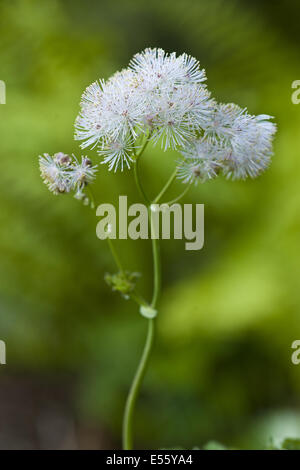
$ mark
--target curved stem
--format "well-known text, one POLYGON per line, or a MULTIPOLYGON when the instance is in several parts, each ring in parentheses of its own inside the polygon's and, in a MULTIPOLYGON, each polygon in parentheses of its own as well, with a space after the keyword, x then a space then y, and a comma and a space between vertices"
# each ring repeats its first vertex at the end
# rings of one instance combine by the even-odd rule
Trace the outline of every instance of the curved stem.
POLYGON ((135 301, 138 305, 143 306, 149 306, 148 302, 135 290, 130 294, 130 298, 135 301))
POLYGON ((167 202, 166 204, 171 205, 179 201, 180 200, 187 194, 191 187, 191 184, 189 184, 181 194, 177 197, 172 200, 167 202))
POLYGON ((150 202, 144 190, 139 177, 139 172, 138 168, 139 156, 138 156, 135 161, 134 166, 134 174, 136 185, 142 198, 146 201, 147 205, 150 202))
MULTIPOLYGON (((131 386, 126 402, 123 423, 123 450, 133 450, 133 415, 136 402, 149 361, 153 345, 155 332, 155 318, 146 320, 148 321, 148 330, 144 350, 131 386)), ((151 303, 151 307, 155 310, 160 293, 161 285, 161 274, 160 255, 159 242, 158 238, 152 238, 153 266, 153 294, 151 303)), ((148 206, 148 213, 151 226, 151 233, 152 235, 153 228, 151 222, 151 210, 148 206)))
POLYGON ((115 248, 111 238, 107 237, 107 239, 109 246, 110 249, 113 257, 117 266, 121 273, 124 273, 124 270, 122 264, 115 248))
POLYGON ((150 201, 145 192, 141 183, 139 175, 139 160, 144 151, 148 144, 150 136, 149 136, 143 146, 139 154, 136 156, 134 164, 134 174, 136 185, 138 189, 141 196, 146 202, 148 205, 150 202, 150 201))
POLYGON ((160 250, 159 241, 160 240, 152 238, 153 264, 154 271, 153 282, 153 293, 151 305, 152 308, 155 308, 157 304, 159 298, 161 286, 161 271, 160 254, 160 250))
POLYGON ((146 341, 141 359, 133 381, 130 390, 125 407, 125 411, 123 423, 123 450, 132 450, 133 448, 132 423, 132 419, 137 396, 139 392, 146 370, 149 361, 150 355, 152 349, 154 337, 154 333, 155 319, 148 319, 148 329, 146 341))
POLYGON ((146 140, 141 150, 137 156, 138 159, 141 155, 142 155, 150 140, 151 134, 151 132, 146 139, 146 140))
MULTIPOLYGON (((155 326, 155 318, 152 319, 148 319, 148 331, 146 341, 141 359, 130 389, 126 403, 123 422, 123 450, 133 450, 133 415, 137 397, 141 387, 151 353, 154 340, 155 326)), ((161 276, 160 262, 159 243, 159 239, 152 239, 154 271, 154 286, 151 307, 155 308, 160 294, 161 276)))
POLYGON ((166 192, 174 181, 177 175, 177 168, 176 168, 163 188, 157 196, 153 201, 154 204, 159 202, 162 197, 166 192))
POLYGON ((86 187, 86 189, 90 197, 91 203, 90 205, 92 210, 93 209, 96 207, 96 203, 93 191, 92 190, 89 186, 88 184, 86 187))

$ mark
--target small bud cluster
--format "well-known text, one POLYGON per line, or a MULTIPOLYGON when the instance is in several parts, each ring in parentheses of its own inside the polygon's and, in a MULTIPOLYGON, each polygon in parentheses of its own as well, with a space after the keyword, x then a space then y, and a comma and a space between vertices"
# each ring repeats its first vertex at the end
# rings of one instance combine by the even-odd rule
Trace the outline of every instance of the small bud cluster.
POLYGON ((104 278, 106 282, 111 288, 112 290, 120 293, 125 299, 129 299, 130 295, 134 290, 138 279, 140 277, 140 273, 134 272, 125 271, 114 274, 107 273, 104 278))

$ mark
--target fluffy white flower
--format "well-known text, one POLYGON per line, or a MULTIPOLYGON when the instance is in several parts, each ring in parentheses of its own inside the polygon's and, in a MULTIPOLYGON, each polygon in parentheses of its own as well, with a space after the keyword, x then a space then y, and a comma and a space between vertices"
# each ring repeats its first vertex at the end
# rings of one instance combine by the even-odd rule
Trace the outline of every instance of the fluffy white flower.
POLYGON ((248 176, 255 178, 265 170, 269 165, 273 154, 272 145, 273 138, 276 131, 276 125, 269 121, 273 117, 266 115, 251 116, 245 112, 235 120, 233 128, 233 136, 227 148, 227 153, 224 161, 223 172, 228 178, 237 179, 244 179, 248 176))
POLYGON ((123 172, 124 164, 130 169, 130 163, 134 160, 131 156, 132 152, 134 148, 133 142, 133 138, 129 134, 126 136, 121 136, 118 138, 110 141, 104 142, 103 146, 99 147, 98 154, 104 157, 102 164, 103 163, 108 163, 109 167, 109 170, 113 170, 116 171, 119 167, 123 172))
POLYGON ((212 111, 212 103, 210 96, 203 83, 206 79, 205 72, 201 69, 197 60, 185 54, 177 57, 175 53, 167 54, 161 49, 147 49, 141 53, 135 55, 131 62, 130 67, 114 74, 109 80, 96 82, 87 88, 83 94, 81 102, 81 110, 75 124, 75 138, 83 141, 80 147, 99 146, 99 154, 105 156, 105 161, 109 163, 109 169, 123 168, 124 163, 129 167, 130 158, 128 141, 150 132, 152 140, 156 144, 160 139, 163 149, 176 148, 185 144, 187 140, 192 138, 194 132, 202 129, 209 120, 209 116, 212 111), (119 152, 115 154, 114 149, 116 142, 121 143, 119 152))
POLYGON ((146 104, 146 113, 144 117, 145 125, 150 129, 153 142, 157 143, 161 138, 161 145, 164 150, 170 147, 176 148, 185 144, 187 140, 193 137, 193 131, 201 129, 208 121, 212 110, 212 103, 210 99, 210 94, 202 84, 206 80, 205 71, 200 69, 199 63, 193 58, 184 54, 178 57, 173 53, 168 55, 161 49, 147 49, 134 57, 129 65, 137 73, 137 86, 146 104))
POLYGON ((82 187, 90 183, 95 179, 95 175, 97 170, 97 165, 93 166, 91 161, 86 157, 81 157, 81 162, 79 163, 76 157, 73 154, 74 161, 72 164, 70 171, 71 177, 71 183, 73 188, 82 187))
POLYGON ((59 165, 59 167, 67 167, 71 164, 72 160, 72 158, 67 154, 62 153, 64 152, 59 152, 55 154, 54 153, 53 159, 55 163, 59 165))
POLYGON ((97 166, 93 166, 90 160, 86 157, 82 157, 80 164, 74 154, 72 157, 66 154, 60 152, 53 155, 53 158, 48 154, 39 157, 39 164, 42 178, 44 182, 48 187, 50 191, 57 195, 57 194, 69 192, 72 190, 76 191, 75 197, 79 199, 83 199, 87 197, 83 192, 86 185, 92 182, 95 177, 97 166))
POLYGON ((169 148, 181 150, 186 153, 198 152, 205 147, 205 158, 196 157, 198 171, 190 160, 191 154, 182 167, 181 174, 184 181, 192 181, 187 175, 200 174, 199 178, 203 181, 214 177, 222 159, 223 173, 228 177, 236 178, 255 177, 268 166, 272 152, 272 139, 276 129, 267 116, 250 116, 247 111, 234 104, 218 104, 213 100, 205 85, 206 75, 195 58, 184 54, 178 56, 174 53, 169 54, 161 49, 148 49, 134 56, 128 68, 114 74, 110 79, 93 83, 83 93, 80 112, 75 124, 75 138, 83 141, 80 147, 97 146, 99 155, 103 157, 103 163, 108 163, 109 170, 129 168, 134 156, 137 138, 149 138, 155 145, 159 142, 165 151, 169 148), (209 150, 215 153, 209 158, 209 150))
POLYGON ((44 156, 39 156, 39 164, 41 176, 44 182, 48 187, 50 191, 57 195, 57 194, 62 193, 69 192, 71 188, 70 183, 70 179, 69 174, 67 170, 69 164, 60 163, 59 159, 61 156, 68 157, 61 153, 59 154, 55 154, 53 158, 49 154, 45 153, 44 156))
POLYGON ((81 145, 82 149, 88 146, 103 145, 103 142, 125 137, 130 132, 135 138, 138 132, 141 132, 145 113, 145 104, 143 98, 139 92, 134 73, 129 70, 124 70, 116 74, 106 82, 102 81, 94 83, 86 89, 82 97, 81 104, 81 111, 76 120, 75 127, 75 139, 84 141, 81 145))
POLYGON ((81 110, 75 122, 75 140, 85 140, 81 146, 83 148, 93 145, 94 147, 104 134, 101 121, 102 107, 101 109, 103 92, 102 88, 103 84, 102 82, 93 82, 84 92, 81 99, 81 110))
POLYGON ((202 84, 206 79, 205 71, 200 69, 200 65, 198 61, 192 57, 188 56, 187 54, 183 54, 177 57, 175 53, 167 54, 164 50, 147 48, 146 50, 140 53, 136 54, 130 62, 129 67, 138 74, 140 86, 147 92, 151 93, 158 89, 162 91, 171 89, 175 86, 186 83, 195 84, 202 84))
POLYGON ((178 163, 177 170, 177 177, 183 181, 183 183, 193 183, 197 184, 199 180, 202 183, 208 180, 216 177, 222 167, 223 154, 223 149, 217 145, 210 139, 201 138, 193 141, 188 144, 181 153, 183 157, 178 163))
POLYGON ((120 136, 125 137, 129 131, 135 138, 141 129, 146 104, 138 88, 135 75, 129 70, 125 70, 114 75, 107 83, 104 87, 104 91, 102 99, 102 105, 104 112, 102 116, 105 134, 110 138, 114 139, 120 136))
POLYGON ((272 141, 277 127, 270 121, 271 117, 267 115, 252 116, 237 106, 231 104, 216 106, 214 124, 210 124, 205 131, 204 136, 193 141, 184 147, 182 154, 184 158, 178 165, 178 177, 187 183, 199 181, 203 182, 216 176, 221 172, 228 178, 237 179, 254 178, 258 176, 269 166, 272 155, 272 141))
POLYGON ((200 64, 198 60, 191 56, 185 53, 180 57, 183 63, 184 72, 184 76, 181 80, 182 82, 199 84, 203 84, 204 81, 206 81, 206 74, 204 69, 200 69, 200 64))
POLYGON ((209 118, 203 126, 205 133, 204 135, 217 140, 226 140, 231 138, 234 136, 235 126, 235 121, 247 111, 241 108, 237 105, 232 103, 227 104, 219 103, 214 102, 213 112, 210 114, 209 118))
POLYGON ((247 111, 234 104, 215 104, 214 112, 211 116, 211 120, 205 127, 204 136, 213 140, 220 148, 223 153, 223 172, 228 178, 237 179, 244 179, 249 176, 255 178, 268 167, 272 156, 272 143, 273 137, 276 131, 276 125, 269 121, 273 117, 266 115, 252 116, 247 111))
POLYGON ((195 131, 200 131, 204 125, 209 120, 212 109, 210 94, 204 87, 199 87, 195 85, 189 85, 185 84, 174 88, 171 92, 156 93, 148 107, 151 118, 150 120, 151 126, 149 126, 152 133, 152 139, 155 144, 161 139, 161 145, 164 150, 171 147, 175 149, 179 146, 185 145, 187 141, 193 138, 195 131))

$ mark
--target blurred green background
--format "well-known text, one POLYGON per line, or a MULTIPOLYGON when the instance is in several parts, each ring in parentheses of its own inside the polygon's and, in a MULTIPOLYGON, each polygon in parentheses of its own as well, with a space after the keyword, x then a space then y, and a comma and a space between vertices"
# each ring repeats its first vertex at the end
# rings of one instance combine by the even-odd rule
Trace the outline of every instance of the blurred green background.
MULTIPOLYGON (((300 78, 299 53, 299 1, 185 0, 118 0, 112 1, 80 0, 1 0, 0 5, 0 77, 7 85, 7 105, 0 105, 1 133, 0 223, 0 338, 7 344, 7 366, 0 366, 0 448, 119 448, 122 413, 127 392, 143 345, 146 326, 135 305, 110 292, 103 280, 104 273, 115 269, 106 244, 96 239, 96 215, 70 196, 54 197, 39 178, 38 155, 60 151, 80 153, 79 144, 73 140, 73 127, 83 89, 97 78, 105 78, 126 65, 133 54, 147 47, 161 47, 168 51, 186 52, 198 58, 207 72, 209 88, 216 99, 249 107, 249 112, 272 114, 278 124, 273 165, 256 181, 232 182, 220 179, 191 190, 186 202, 205 203, 205 248, 197 253, 184 251, 184 241, 164 241, 162 245, 164 294, 161 298, 158 340, 136 412, 136 444, 138 448, 186 447, 201 446, 212 438, 230 446, 257 449, 287 437, 300 436, 300 368, 291 363, 291 343, 300 337, 300 193, 299 189, 300 107, 291 103, 291 82, 300 78)), ((112 174, 102 165, 94 187, 98 202, 116 202, 119 194, 127 194, 130 202, 140 202, 131 172, 112 174)), ((139 284, 145 296, 151 293, 152 266, 150 242, 117 242, 125 264, 143 274, 139 284)), ((143 158, 142 169, 147 189, 153 195, 163 185, 174 165, 174 154, 149 148, 143 158)), ((97 160, 96 151, 86 151, 90 158, 97 160)))

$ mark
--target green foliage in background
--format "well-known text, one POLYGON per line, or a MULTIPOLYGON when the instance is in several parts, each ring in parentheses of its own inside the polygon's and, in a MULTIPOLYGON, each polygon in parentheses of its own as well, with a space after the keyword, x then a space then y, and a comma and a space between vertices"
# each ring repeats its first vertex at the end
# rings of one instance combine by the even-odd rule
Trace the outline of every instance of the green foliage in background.
MULTIPOLYGON (((162 241, 164 295, 159 310, 159 339, 138 406, 136 420, 138 446, 152 448, 179 445, 190 449, 213 439, 230 447, 263 448, 272 438, 277 445, 286 437, 298 437, 300 433, 299 395, 300 389, 300 368, 291 363, 291 343, 300 337, 300 256, 299 245, 300 223, 299 159, 300 141, 300 107, 291 103, 291 82, 300 78, 298 30, 293 19, 300 9, 297 2, 257 2, 230 0, 164 0, 66 1, 52 0, 1 0, 0 5, 0 77, 7 85, 7 105, 0 105, 1 134, 0 223, 0 338, 7 342, 8 364, 1 374, 28 373, 43 377, 62 373, 76 378, 72 406, 78 419, 92 422, 106 430, 114 442, 118 442, 125 396, 143 343, 146 325, 134 304, 111 292, 102 277, 115 269, 106 244, 96 238, 96 216, 71 197, 55 197, 47 191, 39 176, 37 155, 60 151, 81 154, 78 143, 73 140, 73 124, 79 109, 80 96, 85 87, 98 78, 104 78, 126 65, 133 54, 147 47, 161 47, 168 51, 186 52, 198 58, 208 74, 208 86, 220 101, 234 101, 254 114, 265 112, 276 117, 279 130, 276 137, 274 162, 267 173, 255 181, 233 182, 217 180, 191 190, 187 202, 205 203, 205 247, 199 252, 187 252, 182 241, 162 241)), ((119 194, 128 194, 129 204, 141 201, 127 172, 111 174, 101 164, 94 191, 99 202, 117 202, 119 194)), ((151 250, 147 241, 118 241, 126 265, 131 271, 144 273, 138 282, 144 292, 151 283, 151 250)), ((174 155, 169 151, 163 160, 157 150, 148 148, 142 163, 148 193, 155 194, 168 177, 172 168, 174 155)), ((96 163, 96 153, 88 149, 85 153, 96 163)))

